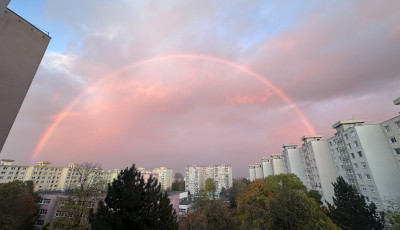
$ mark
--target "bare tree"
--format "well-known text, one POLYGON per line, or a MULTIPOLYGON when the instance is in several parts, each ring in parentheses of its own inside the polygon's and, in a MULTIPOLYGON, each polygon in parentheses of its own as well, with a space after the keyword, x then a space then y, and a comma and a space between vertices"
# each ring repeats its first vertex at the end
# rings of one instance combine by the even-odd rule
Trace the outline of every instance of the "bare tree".
POLYGON ((107 186, 106 173, 101 169, 101 165, 97 163, 88 163, 87 162, 80 164, 71 164, 67 179, 69 182, 66 186, 66 197, 59 200, 58 217, 53 224, 54 228, 69 229, 87 229, 89 225, 89 221, 88 218, 90 209, 102 199, 104 198, 107 186))

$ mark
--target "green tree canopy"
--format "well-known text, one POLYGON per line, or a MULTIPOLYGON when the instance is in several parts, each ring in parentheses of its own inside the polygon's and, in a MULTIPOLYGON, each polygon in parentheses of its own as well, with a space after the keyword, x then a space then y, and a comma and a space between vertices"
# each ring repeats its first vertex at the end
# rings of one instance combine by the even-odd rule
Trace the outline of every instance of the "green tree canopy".
POLYGON ((329 211, 328 214, 331 219, 339 226, 343 229, 352 229, 356 230, 360 229, 384 229, 383 220, 377 212, 375 204, 371 202, 371 204, 366 204, 364 196, 359 194, 356 188, 345 181, 342 177, 338 177, 335 183, 333 183, 334 191, 333 204, 327 203, 329 211))
POLYGON ((211 178, 207 178, 205 184, 205 191, 208 193, 212 193, 213 199, 215 196, 216 187, 213 179, 211 178))
POLYGON ((170 204, 166 193, 161 193, 161 188, 156 179, 151 176, 146 183, 140 172, 137 171, 134 165, 131 168, 123 170, 108 188, 107 195, 104 201, 99 201, 99 206, 96 213, 92 213, 90 218, 92 229, 117 229, 121 230, 128 229, 177 229, 178 227, 176 220, 176 216, 175 212, 170 204))
POLYGON ((32 229, 35 222, 39 215, 39 210, 37 204, 37 194, 33 192, 33 181, 28 181, 24 182, 17 180, 4 184, 0 184, 0 223, 1 229, 32 229))

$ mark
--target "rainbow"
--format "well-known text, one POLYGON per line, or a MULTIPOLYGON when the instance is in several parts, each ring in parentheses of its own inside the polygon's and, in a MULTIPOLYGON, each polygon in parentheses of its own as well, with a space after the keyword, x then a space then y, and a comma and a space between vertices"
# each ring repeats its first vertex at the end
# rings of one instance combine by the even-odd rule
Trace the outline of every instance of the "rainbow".
POLYGON ((224 65, 229 66, 245 73, 254 78, 258 80, 271 89, 278 95, 286 102, 287 102, 294 111, 311 134, 316 134, 315 130, 303 113, 293 101, 290 97, 270 81, 266 79, 262 76, 248 68, 230 61, 223 59, 210 56, 201 55, 195 54, 173 54, 175 55, 160 56, 143 60, 129 64, 115 71, 110 74, 103 77, 95 84, 86 90, 82 93, 73 101, 62 110, 55 118, 53 122, 45 132, 36 146, 33 153, 31 157, 31 161, 37 158, 40 152, 47 142, 57 127, 60 123, 68 114, 71 109, 82 99, 90 92, 98 86, 104 82, 112 78, 117 76, 122 73, 133 68, 146 64, 166 60, 181 59, 185 59, 204 60, 224 65))

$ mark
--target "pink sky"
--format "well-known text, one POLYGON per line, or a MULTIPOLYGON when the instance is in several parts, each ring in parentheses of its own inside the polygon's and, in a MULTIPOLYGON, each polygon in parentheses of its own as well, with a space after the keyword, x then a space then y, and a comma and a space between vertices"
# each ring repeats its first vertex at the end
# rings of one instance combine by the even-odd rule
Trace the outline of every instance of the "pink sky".
POLYGON ((71 5, 76 1, 44 1, 42 17, 59 23, 70 31, 65 50, 49 49, 45 56, 1 154, 3 158, 16 159, 18 164, 32 164, 43 159, 61 167, 71 162, 97 162, 107 169, 128 167, 133 163, 148 168, 166 166, 184 174, 185 165, 231 164, 233 168, 234 177, 248 177, 248 165, 260 161, 261 157, 282 152, 282 144, 301 144, 300 138, 311 133, 293 108, 275 91, 247 73, 231 66, 204 59, 168 59, 142 64, 105 78, 126 66, 150 58, 175 54, 195 54, 224 59, 250 69, 274 84, 295 102, 319 134, 326 138, 334 134, 331 125, 340 120, 356 118, 366 119, 367 123, 378 123, 397 115, 400 108, 393 105, 392 100, 400 96, 400 4, 397 0, 383 3, 372 1, 356 1, 337 4, 333 3, 296 5, 258 1, 233 1, 228 5, 221 1, 193 1, 162 3, 157 1, 133 2, 119 0, 112 3, 99 4, 94 1, 79 2, 80 11, 71 5), (35 148, 53 122, 81 94, 81 99, 66 113, 35 157, 30 160, 35 148))

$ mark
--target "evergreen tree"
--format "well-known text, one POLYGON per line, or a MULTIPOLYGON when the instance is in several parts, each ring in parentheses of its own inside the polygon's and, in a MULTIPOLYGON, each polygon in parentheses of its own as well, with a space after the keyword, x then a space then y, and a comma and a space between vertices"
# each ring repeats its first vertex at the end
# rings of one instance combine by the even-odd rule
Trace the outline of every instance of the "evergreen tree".
POLYGON ((374 203, 368 205, 366 204, 364 196, 359 194, 356 188, 345 181, 342 177, 338 177, 336 182, 333 183, 335 196, 333 198, 333 204, 327 203, 328 207, 328 216, 339 226, 343 229, 351 229, 355 230, 360 229, 383 229, 383 220, 377 212, 376 207, 374 203))
POLYGON ((118 177, 112 184, 108 186, 108 191, 105 200, 99 202, 99 206, 96 213, 92 212, 90 220, 92 229, 117 229, 121 230, 128 229, 177 229, 176 215, 170 204, 166 193, 161 193, 161 187, 155 178, 151 177, 146 182, 140 172, 137 171, 134 165, 132 167, 121 172, 118 177))

